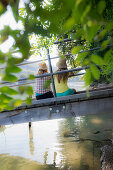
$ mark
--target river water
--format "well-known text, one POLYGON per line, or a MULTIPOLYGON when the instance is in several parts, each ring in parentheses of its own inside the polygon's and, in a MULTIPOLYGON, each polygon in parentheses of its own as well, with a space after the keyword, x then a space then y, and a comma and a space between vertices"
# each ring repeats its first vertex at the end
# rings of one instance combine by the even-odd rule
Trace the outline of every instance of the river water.
POLYGON ((1 126, 0 131, 0 170, 41 170, 46 169, 50 170, 54 169, 73 170, 101 170, 101 164, 100 160, 101 152, 100 148, 107 143, 110 143, 110 139, 112 139, 113 127, 113 113, 105 113, 107 114, 97 116, 95 115, 80 117, 60 119, 44 121, 33 122, 30 129, 28 123, 12 125, 1 126))

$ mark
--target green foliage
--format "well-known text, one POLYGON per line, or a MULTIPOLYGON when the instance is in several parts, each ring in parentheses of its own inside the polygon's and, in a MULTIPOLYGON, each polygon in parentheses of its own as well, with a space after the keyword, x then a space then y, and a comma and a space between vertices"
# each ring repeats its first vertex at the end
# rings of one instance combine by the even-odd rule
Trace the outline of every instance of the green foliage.
POLYGON ((20 94, 24 94, 26 89, 26 86, 20 86, 19 85, 18 90, 20 94))
POLYGON ((106 80, 111 83, 113 83, 113 57, 109 60, 108 64, 104 65, 102 68, 102 74, 101 72, 102 76, 105 76, 106 80))
POLYGON ((22 100, 20 99, 15 99, 11 100, 8 104, 9 109, 14 109, 16 107, 20 106, 22 104, 22 100))
POLYGON ((30 97, 27 97, 25 103, 26 101, 26 104, 30 105, 32 101, 30 97))
MULTIPOLYGON (((11 1, 7 0, 8 1, 0 1, 0 17, 7 11, 8 4, 11 8, 16 22, 21 21, 23 25, 23 30, 17 29, 16 30, 12 29, 8 26, 4 26, 4 27, 0 32, 0 44, 5 43, 8 38, 11 37, 14 39, 14 43, 7 53, 0 52, 0 64, 6 65, 5 69, 0 76, 0 80, 5 81, 13 82, 17 81, 17 77, 16 73, 20 73, 21 69, 15 65, 18 64, 29 58, 31 54, 41 54, 40 52, 41 48, 43 50, 51 45, 53 41, 57 39, 62 40, 65 38, 70 38, 73 40, 70 42, 64 42, 60 43, 59 48, 61 55, 68 54, 72 52, 75 57, 67 57, 68 62, 74 67, 79 66, 91 66, 86 72, 84 76, 85 84, 88 85, 92 83, 94 79, 99 80, 102 74, 109 78, 112 73, 112 57, 113 59, 112 48, 107 47, 108 45, 113 44, 113 5, 112 0, 99 0, 101 1, 95 0, 91 1, 83 0, 55 0, 57 1, 52 0, 48 2, 43 0, 37 0, 39 1, 31 0, 25 4, 25 8, 18 9, 20 0, 11 1), (89 50, 96 47, 100 47, 100 49, 94 52, 93 51, 89 51, 82 53, 81 50, 89 50), (21 57, 16 56, 16 53, 21 54, 21 57), (34 40, 34 36, 35 38, 35 43, 34 40)), ((13 99, 11 96, 16 94, 16 91, 12 91, 11 89, 4 86, 4 88, 1 88, 0 101, 0 111, 12 108, 21 104, 21 101, 13 99), (13 103, 8 105, 8 102, 12 102, 13 103)), ((26 93, 26 94, 31 96, 34 92, 30 86, 20 86, 17 93, 22 94, 26 93)), ((35 76, 31 75, 28 77, 33 80, 35 76)), ((30 98, 26 100, 29 104, 31 100, 30 98)), ((50 83, 46 83, 46 85, 50 83)))
POLYGON ((71 53, 74 54, 78 54, 82 47, 81 46, 77 46, 73 48, 72 49, 71 53))
POLYGON ((92 72, 93 77, 97 80, 99 79, 100 75, 100 71, 99 70, 95 65, 91 64, 90 67, 90 68, 92 72))
POLYGON ((26 93, 30 96, 32 96, 33 92, 33 90, 31 86, 26 86, 25 91, 26 89, 26 93))
POLYGON ((4 87, 0 88, 0 91, 3 93, 5 93, 9 95, 17 95, 19 93, 17 91, 7 86, 2 86, 4 87))
POLYGON ((35 78, 35 76, 33 75, 29 75, 29 79, 32 80, 36 79, 35 78))
POLYGON ((48 88, 50 86, 51 82, 51 80, 47 80, 43 86, 44 89, 48 88))
POLYGON ((12 74, 7 73, 7 74, 4 75, 3 80, 5 81, 14 82, 18 80, 16 76, 12 74))
POLYGON ((23 70, 20 69, 20 68, 13 64, 7 64, 9 65, 5 68, 5 72, 8 73, 17 73, 23 70))
POLYGON ((54 44, 53 43, 56 39, 55 35, 54 37, 53 35, 50 39, 50 37, 45 37, 40 35, 39 37, 39 35, 37 36, 36 34, 32 34, 29 36, 31 43, 32 41, 31 46, 30 53, 35 56, 40 55, 41 58, 42 56, 41 52, 42 50, 46 57, 47 53, 47 50, 45 50, 49 47, 52 47, 50 46, 54 44))
POLYGON ((91 80, 92 80, 91 76, 91 72, 89 68, 88 70, 87 68, 86 73, 84 76, 85 84, 87 87, 90 83, 91 85, 91 80))
POLYGON ((33 90, 31 86, 19 86, 18 89, 19 93, 22 94, 26 93, 27 94, 30 96, 32 96, 33 92, 33 90))
POLYGON ((104 58, 105 63, 109 64, 107 63, 111 62, 109 61, 112 60, 113 56, 113 50, 111 49, 110 49, 105 53, 104 58))
POLYGON ((95 55, 92 55, 91 57, 91 61, 98 65, 103 65, 104 63, 103 59, 99 56, 95 55))

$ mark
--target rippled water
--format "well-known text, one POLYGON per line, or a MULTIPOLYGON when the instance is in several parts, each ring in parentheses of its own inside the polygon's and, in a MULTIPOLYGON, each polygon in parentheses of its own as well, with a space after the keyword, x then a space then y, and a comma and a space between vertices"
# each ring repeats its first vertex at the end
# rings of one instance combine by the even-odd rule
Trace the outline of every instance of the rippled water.
POLYGON ((81 170, 101 170, 100 154, 101 155, 100 147, 107 142, 112 138, 113 126, 113 113, 106 114, 97 116, 89 116, 85 117, 71 118, 52 120, 47 121, 33 122, 30 129, 28 123, 22 124, 13 125, 1 126, 0 131, 0 170, 36 170, 49 169, 47 170, 56 169, 81 170))

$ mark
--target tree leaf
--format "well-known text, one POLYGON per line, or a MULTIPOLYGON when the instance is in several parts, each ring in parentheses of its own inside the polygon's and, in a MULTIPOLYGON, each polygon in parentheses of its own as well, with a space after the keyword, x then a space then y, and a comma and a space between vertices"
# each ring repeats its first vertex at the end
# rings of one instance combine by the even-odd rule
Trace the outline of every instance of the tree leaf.
POLYGON ((17 99, 14 101, 14 105, 17 107, 21 105, 22 104, 22 100, 21 99, 17 99))
POLYGON ((98 80, 100 76, 100 72, 96 66, 92 64, 91 63, 90 68, 91 70, 94 78, 98 80))
POLYGON ((11 101, 12 99, 13 98, 7 95, 2 93, 0 96, 0 99, 5 103, 9 103, 10 99, 11 101))
POLYGON ((96 55, 92 55, 91 58, 91 62, 92 60, 95 64, 99 65, 103 65, 104 63, 104 61, 100 56, 96 55))
POLYGON ((35 78, 35 76, 33 75, 29 75, 29 78, 27 79, 34 80, 35 78))
POLYGON ((5 56, 2 52, 1 50, 0 53, 0 64, 3 64, 5 61, 5 56))
POLYGON ((33 92, 32 86, 26 86, 26 93, 31 96, 32 96, 33 92))
POLYGON ((70 17, 66 22, 64 25, 64 29, 67 31, 71 29, 72 29, 73 25, 74 27, 75 22, 74 17, 70 17))
POLYGON ((7 86, 3 86, 5 87, 0 88, 0 90, 2 93, 6 93, 10 95, 17 95, 19 93, 17 91, 7 86))
POLYGON ((111 49, 107 51, 104 56, 104 60, 106 64, 108 64, 113 55, 113 53, 112 49, 111 49))
POLYGON ((19 86, 18 89, 20 94, 23 94, 26 90, 26 86, 19 86))
POLYGON ((14 75, 10 74, 6 74, 5 76, 4 74, 3 80, 5 81, 14 82, 18 80, 18 78, 14 75))
POLYGON ((5 69, 7 73, 17 73, 21 71, 22 71, 22 69, 13 64, 7 67, 5 68, 7 69, 5 69))
POLYGON ((102 0, 100 1, 99 2, 97 6, 98 12, 100 15, 104 10, 106 6, 106 2, 104 0, 102 0))
POLYGON ((100 28, 101 27, 97 24, 92 24, 92 26, 87 28, 86 29, 86 33, 88 41, 91 42, 97 33, 97 32, 100 28))
POLYGON ((27 97, 26 102, 25 100, 26 104, 30 105, 32 101, 33 100, 29 97, 27 97))
POLYGON ((101 49, 102 50, 106 48, 108 44, 108 40, 106 40, 102 42, 101 49))
POLYGON ((81 46, 77 46, 73 48, 72 47, 71 53, 74 54, 78 54, 79 52, 82 48, 81 46))
POLYGON ((48 88, 50 85, 52 81, 51 80, 47 80, 43 86, 44 89, 48 88))
POLYGON ((15 18, 16 22, 18 22, 18 16, 19 16, 18 12, 19 0, 15 0, 17 1, 10 1, 13 13, 13 15, 15 18))
POLYGON ((87 69, 85 75, 84 76, 85 86, 86 86, 90 85, 92 80, 91 77, 91 73, 90 69, 87 69))

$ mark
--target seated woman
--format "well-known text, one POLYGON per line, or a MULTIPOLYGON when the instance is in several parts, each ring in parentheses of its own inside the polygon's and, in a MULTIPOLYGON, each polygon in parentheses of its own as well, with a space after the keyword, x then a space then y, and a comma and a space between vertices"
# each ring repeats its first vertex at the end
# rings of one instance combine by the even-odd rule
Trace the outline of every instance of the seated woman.
MULTIPOLYGON (((67 84, 68 79, 70 75, 74 75, 73 74, 72 72, 67 72, 69 73, 61 73, 54 76, 55 85, 56 93, 56 97, 66 96, 68 95, 72 95, 76 93, 76 90, 74 89, 70 89, 67 84)), ((67 68, 66 59, 64 59, 60 58, 57 64, 58 70, 56 71, 60 71, 67 70, 67 68)))
MULTIPOLYGON (((52 98, 53 96, 53 94, 51 90, 50 86, 46 88, 44 88, 44 85, 46 81, 50 79, 50 77, 48 76, 46 77, 44 77, 36 78, 36 99, 39 100, 39 99, 52 98)), ((46 63, 44 62, 42 63, 40 63, 39 66, 38 70, 37 75, 40 75, 48 73, 48 69, 46 63)))

